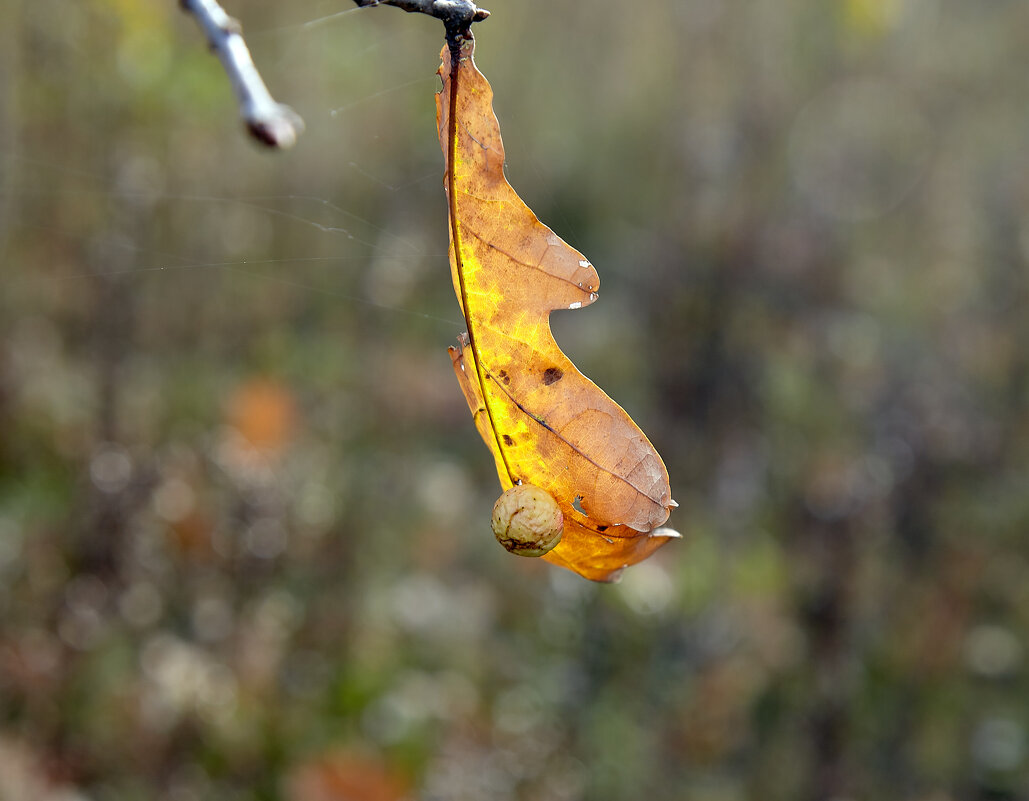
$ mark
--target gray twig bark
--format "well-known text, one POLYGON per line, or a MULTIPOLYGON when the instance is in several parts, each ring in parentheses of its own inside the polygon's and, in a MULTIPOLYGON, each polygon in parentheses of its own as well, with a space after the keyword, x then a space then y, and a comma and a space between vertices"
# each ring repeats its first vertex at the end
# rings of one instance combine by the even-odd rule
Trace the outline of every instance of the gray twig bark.
POLYGON ((445 25, 449 40, 459 36, 466 36, 471 24, 486 19, 490 12, 476 6, 472 0, 354 0, 359 7, 368 7, 382 5, 391 5, 409 12, 425 13, 441 20, 445 25))
POLYGON ((289 107, 274 100, 255 66, 241 33, 240 24, 225 12, 216 0, 179 0, 182 8, 195 17, 203 30, 213 51, 218 55, 231 82, 239 103, 241 116, 248 130, 257 140, 270 147, 286 149, 292 146, 304 128, 303 120, 289 107))
MULTIPOLYGON (((181 7, 196 18, 213 50, 218 55, 231 82, 239 104, 242 118, 247 128, 256 139, 268 146, 283 149, 291 147, 304 129, 303 120, 289 107, 274 100, 255 66, 241 33, 240 24, 226 13, 216 0, 180 0, 181 7)), ((470 37, 469 30, 472 23, 486 19, 490 12, 476 6, 472 0, 354 0, 358 7, 389 5, 411 12, 425 13, 443 21, 449 42, 453 48, 458 40, 470 37)))

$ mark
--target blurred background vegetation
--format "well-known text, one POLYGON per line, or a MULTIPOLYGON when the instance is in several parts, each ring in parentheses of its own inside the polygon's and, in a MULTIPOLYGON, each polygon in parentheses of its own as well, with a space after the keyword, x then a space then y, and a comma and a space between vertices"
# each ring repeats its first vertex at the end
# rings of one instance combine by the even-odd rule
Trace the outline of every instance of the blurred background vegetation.
POLYGON ((246 140, 218 63, 174 0, 0 0, 0 796, 3 801, 275 799, 290 801, 742 801, 1029 799, 1029 272, 1029 5, 1023 0, 589 0, 492 0, 476 58, 494 86, 513 184, 539 216, 596 264, 604 285, 595 307, 554 317, 558 339, 577 363, 632 414, 665 457, 680 506, 670 521, 685 536, 608 587, 503 551, 488 532, 497 479, 453 378, 445 348, 462 329, 448 274, 445 210, 433 105, 441 32, 437 21, 383 7, 348 13, 345 0, 230 1, 273 93, 303 114, 308 130, 291 153, 268 154, 246 140))

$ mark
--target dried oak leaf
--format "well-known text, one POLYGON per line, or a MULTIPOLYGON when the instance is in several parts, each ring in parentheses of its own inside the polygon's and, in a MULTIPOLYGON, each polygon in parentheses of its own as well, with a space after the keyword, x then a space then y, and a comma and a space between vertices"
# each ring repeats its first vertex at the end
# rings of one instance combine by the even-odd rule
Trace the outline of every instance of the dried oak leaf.
POLYGON ((555 342, 548 321, 552 310, 581 308, 596 300, 599 278, 591 263, 541 223, 515 192, 504 176, 504 150, 492 103, 492 88, 472 62, 473 40, 467 40, 454 51, 444 46, 439 74, 443 84, 437 98, 437 123, 446 166, 452 278, 469 329, 450 350, 455 370, 480 434, 493 454, 502 486, 507 489, 519 483, 534 484, 555 497, 566 519, 561 542, 542 558, 597 581, 614 580, 624 567, 644 559, 677 533, 661 528, 673 506, 666 469, 656 450, 623 409, 574 367, 555 342))

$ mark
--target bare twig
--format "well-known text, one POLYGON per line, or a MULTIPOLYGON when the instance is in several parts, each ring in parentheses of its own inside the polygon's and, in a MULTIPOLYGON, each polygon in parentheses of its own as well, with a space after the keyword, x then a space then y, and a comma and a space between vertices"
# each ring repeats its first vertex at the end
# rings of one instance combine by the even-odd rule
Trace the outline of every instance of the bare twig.
POLYGON ((180 0, 181 7, 196 18, 229 77, 238 100, 243 121, 251 134, 266 146, 285 149, 292 146, 304 128, 303 120, 290 108, 273 99, 255 66, 241 33, 239 23, 225 12, 216 0, 180 0))
POLYGON ((487 18, 491 12, 476 6, 472 0, 354 0, 359 7, 368 7, 382 5, 391 5, 409 12, 425 13, 443 21, 450 40, 459 37, 467 37, 471 23, 481 21, 487 18))

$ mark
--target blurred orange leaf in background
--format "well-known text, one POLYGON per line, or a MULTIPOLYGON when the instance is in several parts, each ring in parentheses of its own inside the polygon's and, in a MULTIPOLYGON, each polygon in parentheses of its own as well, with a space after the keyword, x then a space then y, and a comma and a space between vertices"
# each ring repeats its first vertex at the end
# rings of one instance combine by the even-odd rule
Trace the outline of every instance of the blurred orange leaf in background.
POLYGON ((254 447, 264 451, 277 452, 285 448, 291 440, 295 430, 296 416, 296 405, 293 395, 287 386, 281 382, 267 377, 257 377, 249 380, 236 387, 228 399, 226 416, 228 424, 234 428, 254 447))
POLYGON ((290 801, 401 801, 408 798, 408 785, 405 779, 393 772, 378 758, 353 750, 342 749, 305 763, 298 767, 289 779, 287 796, 290 801))

